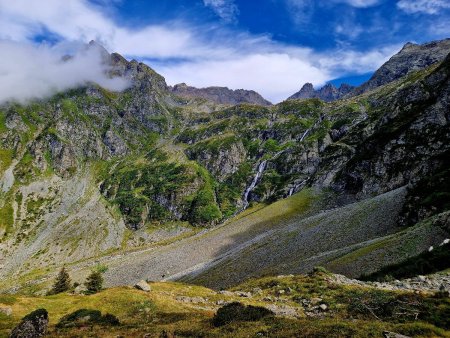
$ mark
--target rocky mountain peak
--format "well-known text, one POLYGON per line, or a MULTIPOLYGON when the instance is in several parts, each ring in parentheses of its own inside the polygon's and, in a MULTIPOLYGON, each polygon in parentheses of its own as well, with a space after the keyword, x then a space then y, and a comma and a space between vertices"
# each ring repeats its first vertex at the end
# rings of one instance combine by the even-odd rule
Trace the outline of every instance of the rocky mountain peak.
POLYGON ((350 92, 354 87, 350 85, 346 84, 341 84, 339 88, 336 88, 332 83, 328 83, 321 88, 316 91, 311 83, 306 83, 302 86, 301 90, 287 99, 299 99, 318 98, 324 101, 328 102, 336 100, 342 97, 350 92))
POLYGON ((229 104, 234 105, 242 103, 258 104, 259 105, 268 106, 272 104, 263 98, 260 94, 252 90, 248 90, 240 89, 234 90, 224 87, 213 86, 204 88, 198 88, 190 86, 185 83, 181 83, 169 88, 175 95, 186 98, 201 98, 220 104, 229 104))
POLYGON ((450 53, 450 39, 445 39, 422 44, 420 45, 409 42, 405 44, 401 50, 380 67, 368 81, 357 88, 355 90, 351 95, 354 96, 376 88, 398 79, 412 72, 426 68, 435 63, 440 62, 450 53))

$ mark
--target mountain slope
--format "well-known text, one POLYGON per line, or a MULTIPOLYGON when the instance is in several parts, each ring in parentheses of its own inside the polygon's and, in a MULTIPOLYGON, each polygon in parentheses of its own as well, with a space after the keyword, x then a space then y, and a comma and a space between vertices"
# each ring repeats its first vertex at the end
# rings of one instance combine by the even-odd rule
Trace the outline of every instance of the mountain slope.
MULTIPOLYGON (((93 84, 24 106, 13 103, 0 106, 0 235, 0 276, 10 282, 23 275, 22 282, 50 273, 61 264, 79 262, 73 267, 84 273, 101 257, 112 266, 107 281, 116 286, 128 278, 171 276, 177 278, 200 269, 199 281, 209 283, 202 276, 219 276, 211 262, 226 264, 241 257, 268 257, 255 274, 277 268, 298 272, 320 262, 347 274, 372 272, 363 266, 368 257, 375 257, 374 269, 406 258, 439 242, 448 232, 448 203, 437 203, 450 193, 443 183, 448 178, 447 161, 449 151, 450 58, 356 97, 327 103, 317 99, 289 100, 270 107, 246 104, 229 107, 209 105, 207 110, 195 100, 187 102, 172 93, 163 78, 146 65, 112 54, 104 57, 115 67, 110 75, 128 78, 132 86, 122 93, 109 92, 93 84), (294 204, 285 218, 270 206, 255 214, 256 220, 242 224, 238 214, 257 203, 270 203, 294 195, 287 203, 301 200, 308 188, 319 194, 332 191, 330 199, 308 201, 318 203, 306 215, 302 204, 294 204), (268 248, 279 242, 291 248, 294 266, 282 266, 278 250, 252 249, 259 245, 268 248), (302 235, 290 230, 297 227, 308 233, 306 222, 319 222, 303 245, 311 249, 307 255, 294 247, 302 235), (389 196, 397 196, 407 187, 402 197, 385 200, 389 220, 370 223, 383 217, 368 206, 389 196), (365 219, 358 227, 358 239, 345 232, 346 214, 365 219), (336 241, 314 248, 316 235, 326 236, 335 230, 336 241), (410 239, 420 232, 420 242, 413 251, 401 239, 410 239), (386 250, 391 250, 400 244, 400 251, 384 259, 379 259, 386 250), (318 214, 321 209, 340 225, 330 224, 318 214), (229 224, 210 231, 202 230, 222 223, 229 219, 229 224), (204 256, 199 255, 198 247, 210 248, 204 256), (358 213, 366 205, 368 215, 358 213), (423 186, 435 187, 427 191, 423 186)), ((244 263, 234 278, 230 273, 230 283, 236 283, 251 274, 244 263)))

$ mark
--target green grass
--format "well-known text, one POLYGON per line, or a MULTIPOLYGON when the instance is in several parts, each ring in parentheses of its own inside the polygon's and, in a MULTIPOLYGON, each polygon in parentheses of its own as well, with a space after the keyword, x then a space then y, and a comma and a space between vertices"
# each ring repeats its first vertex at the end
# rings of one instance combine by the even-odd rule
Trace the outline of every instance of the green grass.
POLYGON ((19 295, 0 295, 0 306, 10 306, 14 312, 11 317, 4 316, 0 317, 0 335, 5 336, 25 315, 38 308, 45 308, 50 316, 49 337, 69 337, 85 335, 103 337, 152 335, 158 337, 164 333, 182 337, 248 337, 259 336, 284 337, 381 337, 383 331, 388 330, 415 337, 449 337, 447 316, 450 306, 449 299, 417 294, 383 291, 352 286, 334 285, 327 281, 327 273, 318 272, 308 276, 302 275, 291 277, 268 277, 249 281, 231 290, 253 292, 257 287, 260 291, 249 298, 243 298, 235 294, 220 294, 203 287, 176 283, 150 283, 152 290, 148 293, 126 287, 107 289, 91 296, 63 294, 41 297, 34 297, 19 295), (251 309, 272 306, 288 306, 297 310, 298 318, 251 316, 246 321, 246 316, 241 316, 238 321, 225 321, 223 326, 217 327, 213 325, 213 314, 222 306, 216 305, 219 300, 223 302, 239 302, 251 309), (101 312, 102 316, 107 313, 117 317, 121 324, 108 326, 108 321, 86 321, 71 325, 67 319, 80 317, 78 313, 91 313, 99 318, 101 312), (317 317, 307 317, 302 300, 311 302, 318 297, 322 298, 318 304, 327 304, 328 310, 324 312, 317 311, 317 317), (67 328, 58 328, 57 324, 66 317, 67 328), (398 316, 396 312, 399 305, 405 316, 398 316), (417 318, 407 315, 418 313, 417 318), (368 311, 368 306, 375 310, 368 311), (279 300, 272 302, 270 298, 279 300))

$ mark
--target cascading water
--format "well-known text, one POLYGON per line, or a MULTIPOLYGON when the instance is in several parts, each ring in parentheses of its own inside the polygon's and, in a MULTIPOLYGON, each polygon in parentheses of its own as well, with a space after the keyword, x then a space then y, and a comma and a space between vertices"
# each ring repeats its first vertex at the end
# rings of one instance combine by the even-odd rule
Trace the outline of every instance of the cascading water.
POLYGON ((267 164, 267 160, 264 160, 259 164, 257 172, 251 183, 244 192, 243 199, 244 204, 242 210, 244 210, 248 207, 249 203, 248 198, 249 198, 249 194, 253 191, 257 184, 262 174, 265 169, 267 164))

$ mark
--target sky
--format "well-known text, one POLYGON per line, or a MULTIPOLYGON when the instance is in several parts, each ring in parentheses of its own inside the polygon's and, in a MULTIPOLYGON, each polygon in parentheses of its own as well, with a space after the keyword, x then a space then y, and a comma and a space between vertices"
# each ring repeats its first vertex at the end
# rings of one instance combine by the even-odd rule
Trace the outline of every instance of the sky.
POLYGON ((128 58, 144 62, 164 76, 169 86, 183 82, 196 87, 225 86, 234 89, 254 89, 274 103, 282 101, 300 89, 304 83, 310 82, 319 87, 329 82, 338 85, 343 82, 359 84, 368 79, 374 71, 398 51, 407 42, 421 43, 450 37, 450 1, 444 0, 196 0, 0 0, 0 91, 5 90, 4 98, 23 98, 47 95, 52 91, 78 85, 82 82, 95 80, 118 91, 124 84, 110 83, 93 69, 99 65, 98 58, 86 56, 81 47, 91 40, 96 40, 111 52, 117 52, 128 58), (60 64, 56 58, 68 52, 79 56, 63 71, 64 81, 58 77, 60 64), (8 92, 11 82, 15 90, 8 92), (33 85, 26 86, 31 77, 33 85), (26 59, 31 65, 25 67, 26 59), (19 95, 23 85, 24 93, 19 95))

